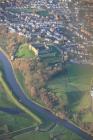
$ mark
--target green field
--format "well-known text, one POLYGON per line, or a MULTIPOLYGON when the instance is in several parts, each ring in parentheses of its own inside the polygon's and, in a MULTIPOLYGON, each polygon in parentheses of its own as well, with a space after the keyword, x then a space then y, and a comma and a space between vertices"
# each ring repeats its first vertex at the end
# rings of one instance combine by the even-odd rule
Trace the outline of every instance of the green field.
POLYGON ((31 126, 37 125, 35 121, 30 117, 27 116, 23 114, 17 115, 11 115, 6 113, 0 112, 0 123, 5 124, 8 126, 10 132, 20 129, 31 126))
POLYGON ((52 140, 54 137, 58 139, 59 140, 69 140, 70 137, 70 140, 82 140, 80 137, 73 133, 69 130, 68 130, 61 126, 56 125, 56 127, 55 127, 49 131, 47 132, 39 132, 39 131, 31 133, 32 132, 26 133, 25 133, 21 135, 14 137, 14 139, 12 140, 27 140, 25 139, 30 140, 37 140, 38 137, 38 140, 52 140))
MULTIPOLYGON (((0 124, 4 124, 8 126, 10 132, 11 131, 12 131, 20 129, 31 125, 35 125, 36 123, 32 118, 27 116, 28 115, 23 114, 23 113, 19 115, 20 114, 16 115, 10 115, 6 113, 3 113, 1 110, 0 113, 0 124)), ((13 108, 13 107, 16 108, 16 107, 12 102, 9 96, 7 96, 7 95, 3 88, 0 86, 0 107, 13 108)))
MULTIPOLYGON (((91 81, 93 77, 93 66, 85 65, 69 64, 67 64, 65 72, 63 72, 60 74, 52 78, 48 83, 48 88, 53 91, 53 93, 60 97, 61 102, 65 104, 71 111, 72 112, 74 113, 84 109, 89 110, 89 109, 91 106, 90 89, 91 81)), ((90 111, 89 115, 88 113, 83 116, 83 120, 89 122, 93 121, 93 115, 90 111)))
POLYGON ((0 107, 9 107, 13 106, 13 105, 10 99, 5 93, 5 91, 1 89, 1 85, 0 87, 0 107))
POLYGON ((37 14, 39 14, 39 15, 44 17, 49 15, 49 12, 44 10, 40 11, 38 11, 37 14))
MULTIPOLYGON (((11 107, 11 104, 13 107, 13 105, 10 98, 9 99, 9 95, 8 97, 4 89, 0 83, 0 107, 11 107)), ((3 71, 2 64, 0 61, 0 70, 3 71)))
POLYGON ((24 44, 20 45, 18 50, 16 54, 16 57, 21 58, 31 58, 35 57, 35 55, 33 51, 31 50, 29 50, 29 48, 28 44, 24 44))
POLYGON ((4 89, 7 95, 8 97, 9 95, 9 97, 14 104, 20 109, 30 116, 31 117, 39 124, 43 123, 42 122, 41 118, 39 118, 34 112, 33 114, 34 109, 33 111, 29 109, 24 105, 17 99, 15 97, 12 92, 9 88, 7 84, 4 80, 5 80, 3 77, 3 75, 0 71, 0 83, 4 89))
POLYGON ((12 9, 8 8, 6 9, 14 13, 22 13, 20 12, 28 13, 32 13, 33 11, 34 10, 30 7, 26 7, 28 8, 10 8, 12 9))
POLYGON ((18 70, 15 70, 16 76, 22 88, 26 94, 26 95, 29 94, 27 89, 25 85, 25 82, 24 77, 22 72, 18 70))

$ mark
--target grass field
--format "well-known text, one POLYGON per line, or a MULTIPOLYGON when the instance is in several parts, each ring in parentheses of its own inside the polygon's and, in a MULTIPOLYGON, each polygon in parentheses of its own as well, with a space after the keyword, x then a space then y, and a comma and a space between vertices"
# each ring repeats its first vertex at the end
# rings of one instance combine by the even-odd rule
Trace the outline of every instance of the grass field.
MULTIPOLYGON (((12 115, 11 113, 11 115, 7 113, 5 113, 2 111, 0 111, 0 124, 4 124, 8 126, 9 130, 9 131, 13 131, 24 128, 25 127, 33 126, 35 125, 36 127, 37 123, 31 116, 27 115, 24 113, 19 114, 19 113, 15 115, 12 115)), ((0 107, 9 108, 17 108, 16 104, 13 103, 15 103, 14 99, 9 96, 9 94, 11 94, 6 84, 3 83, 3 87, 2 85, 2 81, 3 82, 5 82, 1 80, 1 76, 0 78, 0 107)), ((3 73, 3 66, 1 62, 0 65, 0 69, 3 73)), ((1 130, 0 132, 1 134, 1 130)))
POLYGON ((8 8, 6 9, 14 13, 22 13, 20 12, 28 13, 32 13, 33 11, 34 10, 30 7, 26 8, 8 8))
MULTIPOLYGON (((10 99, 7 95, 4 89, 0 83, 0 107, 11 107, 11 104, 13 107, 13 105, 10 99)), ((0 63, 0 71, 4 72, 3 71, 3 66, 1 62, 0 63)))
POLYGON ((10 99, 5 93, 5 91, 1 89, 1 86, 0 88, 0 107, 9 107, 13 106, 13 105, 10 99))
POLYGON ((26 107, 24 106, 26 105, 24 105, 15 98, 15 96, 13 96, 13 94, 10 89, 9 89, 7 84, 4 80, 3 75, 4 74, 0 73, 0 83, 4 89, 6 93, 14 104, 20 109, 26 113, 27 114, 34 119, 35 119, 35 121, 39 124, 43 123, 42 122, 41 118, 40 118, 34 113, 32 113, 34 112, 30 110, 26 107))
MULTIPOLYGON (((85 65, 69 64, 66 66, 66 70, 63 74, 63 72, 60 74, 52 78, 48 83, 48 88, 54 92, 54 94, 55 94, 60 97, 61 101, 62 102, 69 107, 72 112, 78 112, 83 109, 87 109, 90 108, 91 105, 90 90, 91 81, 93 77, 93 66, 85 65)), ((82 117, 84 117, 84 121, 88 121, 93 122, 93 115, 90 111, 90 114, 86 114, 86 115, 82 117)))
POLYGON ((25 139, 30 140, 37 140, 38 137, 38 140, 51 140, 51 137, 53 137, 52 140, 54 137, 57 138, 59 140, 69 140, 70 137, 70 140, 82 140, 80 137, 68 130, 61 126, 59 126, 57 125, 56 127, 51 130, 47 132, 34 132, 32 133, 28 132, 30 133, 25 133, 25 134, 14 137, 14 139, 12 140, 27 140, 25 139))
POLYGON ((31 50, 29 50, 29 48, 28 44, 21 44, 23 45, 19 46, 19 48, 16 54, 16 57, 21 58, 31 58, 35 57, 35 55, 33 51, 31 50))
POLYGON ((39 16, 44 16, 44 17, 49 15, 48 11, 42 10, 43 11, 38 11, 37 14, 41 15, 39 16))
POLYGON ((29 94, 27 89, 25 85, 24 78, 24 77, 21 71, 17 70, 15 70, 16 76, 22 88, 26 94, 29 94))
MULTIPOLYGON (((6 113, 3 113, 1 110, 0 113, 0 124, 2 124, 2 123, 7 125, 10 131, 18 130, 19 129, 32 125, 36 125, 36 122, 30 117, 29 117, 26 115, 22 113, 23 114, 14 115, 10 115, 6 113)), ((0 85, 0 107, 13 108, 13 107, 16 108, 16 106, 14 105, 9 97, 8 95, 7 97, 7 95, 2 87, 0 85)))
POLYGON ((36 123, 32 118, 22 114, 18 115, 11 115, 6 113, 0 112, 0 123, 6 124, 8 127, 10 132, 20 129, 31 126, 32 126, 36 125, 34 126, 38 125, 36 123))
POLYGON ((6 92, 1 85, 0 83, 0 107, 15 107, 15 105, 14 105, 9 97, 10 96, 7 96, 6 92))

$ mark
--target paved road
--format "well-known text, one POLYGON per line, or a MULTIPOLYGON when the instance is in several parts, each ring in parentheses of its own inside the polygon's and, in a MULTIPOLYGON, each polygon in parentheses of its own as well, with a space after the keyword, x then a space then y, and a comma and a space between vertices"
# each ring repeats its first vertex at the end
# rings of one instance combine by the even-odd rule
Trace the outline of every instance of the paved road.
POLYGON ((93 140, 93 137, 88 134, 87 133, 83 131, 79 128, 75 126, 66 120, 63 120, 59 118, 54 115, 49 111, 43 108, 36 104, 32 101, 26 97, 25 93, 22 91, 15 78, 12 68, 10 63, 6 57, 1 51, 0 53, 0 60, 3 64, 4 71, 6 76, 7 83, 8 83, 13 92, 13 93, 18 100, 19 100, 26 106, 31 110, 33 110, 39 114, 39 116, 45 118, 43 119, 49 120, 60 125, 64 126, 64 127, 69 129, 74 132, 78 135, 82 137, 83 138, 85 139, 83 140, 93 140))

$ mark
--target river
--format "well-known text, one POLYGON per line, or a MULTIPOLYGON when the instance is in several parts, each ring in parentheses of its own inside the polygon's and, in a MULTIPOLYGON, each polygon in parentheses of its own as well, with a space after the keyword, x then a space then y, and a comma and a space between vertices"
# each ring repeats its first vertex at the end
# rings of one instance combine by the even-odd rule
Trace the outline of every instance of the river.
POLYGON ((15 97, 20 101, 21 101, 21 103, 28 107, 30 110, 34 110, 39 116, 45 118, 43 119, 49 120, 55 123, 63 126, 68 129, 69 129, 74 132, 85 140, 93 140, 93 137, 88 134, 79 128, 75 126, 75 125, 71 123, 66 120, 63 120, 57 117, 49 111, 38 105, 34 103, 34 102, 27 98, 25 94, 21 89, 19 85, 16 80, 15 75, 14 75, 12 67, 9 61, 5 55, 1 52, 0 53, 0 60, 3 64, 3 67, 5 74, 6 79, 9 86, 12 90, 15 97))
POLYGON ((9 114, 12 115, 18 115, 22 114, 22 111, 16 108, 12 108, 4 107, 0 107, 0 112, 4 112, 9 114))

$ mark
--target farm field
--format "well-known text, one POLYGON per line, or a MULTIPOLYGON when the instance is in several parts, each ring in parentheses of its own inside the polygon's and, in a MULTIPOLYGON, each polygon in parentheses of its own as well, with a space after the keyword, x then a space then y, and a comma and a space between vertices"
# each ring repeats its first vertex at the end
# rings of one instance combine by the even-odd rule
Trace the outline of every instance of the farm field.
POLYGON ((27 127, 31 125, 35 125, 37 123, 30 117, 29 117, 22 112, 21 113, 17 112, 19 113, 11 113, 11 109, 13 110, 14 108, 14 110, 18 109, 12 102, 10 98, 8 97, 10 96, 7 96, 3 88, 0 86, 0 108, 2 108, 2 110, 6 108, 7 108, 6 111, 7 109, 7 113, 5 113, 2 111, 0 111, 0 124, 4 124, 2 125, 6 124, 8 127, 10 132, 11 131, 12 131, 24 128, 25 127, 27 127), (10 114, 8 114, 8 109, 10 109, 10 114))
MULTIPOLYGON (((86 109, 84 110, 89 110, 91 106, 91 102, 90 91, 91 81, 93 77, 93 66, 85 65, 69 64, 67 64, 65 72, 63 72, 52 78, 48 83, 48 88, 55 94, 59 97, 60 97, 62 103, 63 102, 71 111, 71 112, 75 113, 80 111, 81 110, 86 109)), ((90 112, 89 114, 85 114, 83 117, 83 121, 92 122, 93 122, 93 114, 90 112)))
POLYGON ((30 133, 25 133, 21 135, 14 137, 14 139, 12 140, 26 140, 24 139, 31 140, 37 140, 38 137, 38 140, 44 140, 42 139, 47 140, 51 140, 51 138, 56 138, 60 140, 66 140, 70 138, 72 139, 70 140, 84 140, 80 138, 80 137, 73 133, 69 130, 68 130, 61 126, 57 125, 54 127, 54 128, 47 132, 35 132, 31 133, 29 132, 30 133))
POLYGON ((0 112, 0 120, 2 120, 2 124, 4 125, 5 123, 7 125, 10 132, 25 128, 26 127, 32 126, 36 126, 37 125, 35 121, 30 117, 27 116, 23 114, 16 114, 16 115, 4 113, 2 112, 0 112))

